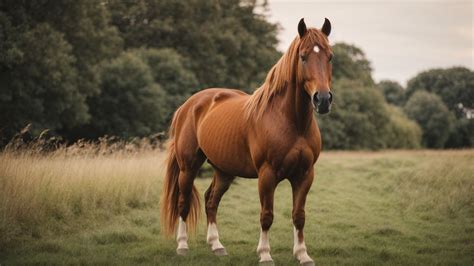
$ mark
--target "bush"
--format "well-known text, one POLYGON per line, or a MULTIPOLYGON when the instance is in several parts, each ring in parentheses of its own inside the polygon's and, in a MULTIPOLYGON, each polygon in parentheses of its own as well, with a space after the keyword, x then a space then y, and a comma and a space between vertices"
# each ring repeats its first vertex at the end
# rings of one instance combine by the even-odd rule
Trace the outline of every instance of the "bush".
POLYGON ((422 131, 419 125, 415 122, 407 117, 400 108, 394 106, 388 105, 388 109, 390 114, 388 126, 385 139, 387 148, 391 148, 395 149, 402 148, 406 148, 410 149, 415 148, 420 148, 421 142, 422 131))
POLYGON ((138 136, 142 137, 159 131, 164 120, 165 108, 165 93, 158 84, 154 83, 152 72, 147 64, 134 54, 130 52, 126 52, 116 59, 109 62, 104 65, 101 71, 101 93, 98 95, 89 99, 90 112, 92 116, 91 122, 88 127, 94 135, 88 137, 96 138, 105 135, 116 135, 120 137, 127 138, 138 136))
POLYGON ((386 127, 389 119, 389 115, 385 107, 383 95, 372 87, 368 87, 357 81, 342 80, 334 83, 333 89, 335 100, 332 112, 326 116, 318 116, 318 121, 320 121, 320 128, 322 132, 323 146, 330 149, 376 149, 385 148, 385 143, 381 129, 386 127))
POLYGON ((410 98, 405 105, 404 109, 408 117, 418 122, 423 131, 422 140, 424 146, 431 148, 443 148, 449 136, 454 124, 454 116, 442 101, 439 96, 425 91, 416 91, 410 98))

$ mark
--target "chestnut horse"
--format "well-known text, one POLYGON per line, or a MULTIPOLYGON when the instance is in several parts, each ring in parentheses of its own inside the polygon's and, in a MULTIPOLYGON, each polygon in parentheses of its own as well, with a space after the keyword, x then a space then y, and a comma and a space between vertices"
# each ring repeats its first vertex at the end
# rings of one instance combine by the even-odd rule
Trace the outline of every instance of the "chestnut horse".
POLYGON ((260 238, 257 249, 261 262, 271 262, 269 239, 268 233, 273 221, 273 209, 274 191, 280 181, 288 179, 291 184, 293 195, 293 207, 292 216, 294 227, 294 242, 293 253, 301 264, 312 265, 313 261, 307 254, 303 232, 305 221, 305 205, 306 197, 314 178, 314 166, 321 150, 320 132, 313 114, 314 109, 321 114, 329 112, 333 98, 330 89, 332 68, 330 63, 332 52, 328 42, 331 26, 329 20, 325 19, 322 29, 307 28, 302 18, 298 25, 298 35, 291 44, 288 50, 269 72, 263 85, 250 95, 238 90, 226 89, 207 89, 194 94, 175 112, 170 131, 167 166, 161 201, 161 223, 164 233, 169 235, 177 229, 177 253, 181 255, 187 254, 188 246, 187 228, 195 228, 199 211, 199 195, 193 183, 199 169, 206 159, 215 168, 212 182, 205 193, 205 206, 208 226, 207 241, 216 255, 227 255, 224 246, 220 243, 216 222, 217 209, 222 196, 228 189, 235 176, 250 178, 258 178, 258 188, 261 206, 260 221, 261 225, 260 238))

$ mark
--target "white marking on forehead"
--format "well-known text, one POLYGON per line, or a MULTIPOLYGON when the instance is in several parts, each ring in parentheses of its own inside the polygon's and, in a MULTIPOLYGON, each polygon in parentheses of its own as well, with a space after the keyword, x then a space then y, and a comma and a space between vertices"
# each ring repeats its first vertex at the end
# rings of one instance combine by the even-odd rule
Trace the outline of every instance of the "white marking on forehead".
POLYGON ((318 45, 315 45, 313 49, 314 52, 319 53, 320 49, 318 45))

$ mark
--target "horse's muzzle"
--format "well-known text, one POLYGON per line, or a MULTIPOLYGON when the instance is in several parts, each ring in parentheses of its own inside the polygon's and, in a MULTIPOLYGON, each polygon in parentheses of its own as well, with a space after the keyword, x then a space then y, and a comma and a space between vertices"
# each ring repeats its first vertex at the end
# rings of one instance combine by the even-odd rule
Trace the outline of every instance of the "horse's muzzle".
POLYGON ((325 114, 329 112, 331 108, 331 105, 333 100, 333 96, 331 92, 316 92, 313 99, 313 103, 316 108, 316 111, 320 114, 325 114))

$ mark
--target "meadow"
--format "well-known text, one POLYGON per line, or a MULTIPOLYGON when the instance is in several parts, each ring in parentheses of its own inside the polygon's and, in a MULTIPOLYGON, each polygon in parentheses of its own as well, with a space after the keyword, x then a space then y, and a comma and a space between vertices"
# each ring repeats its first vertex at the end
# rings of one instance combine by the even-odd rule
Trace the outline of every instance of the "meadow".
MULTIPOLYGON (((256 180, 238 178, 224 196, 218 212, 218 223, 221 239, 230 256, 215 257, 205 242, 205 214, 201 216, 198 232, 191 237, 189 256, 179 258, 175 253, 176 245, 174 239, 165 239, 160 233, 158 204, 163 174, 164 152, 150 149, 107 151, 108 147, 101 149, 78 145, 49 153, 21 152, 0 152, 0 264, 147 264, 170 265, 258 265, 258 259, 255 251, 259 233, 259 204, 256 180)), ((320 265, 349 264, 379 265, 384 264, 425 265, 442 264, 472 265, 474 261, 474 150, 445 151, 433 150, 413 151, 341 152, 335 151, 323 152, 316 166, 317 177, 307 200, 305 236, 310 256, 320 265)), ((270 233, 270 242, 275 265, 298 265, 292 255, 291 192, 288 181, 283 181, 276 190, 275 217, 270 233)), ((210 182, 211 178, 198 178, 195 183, 202 195, 210 182)))

